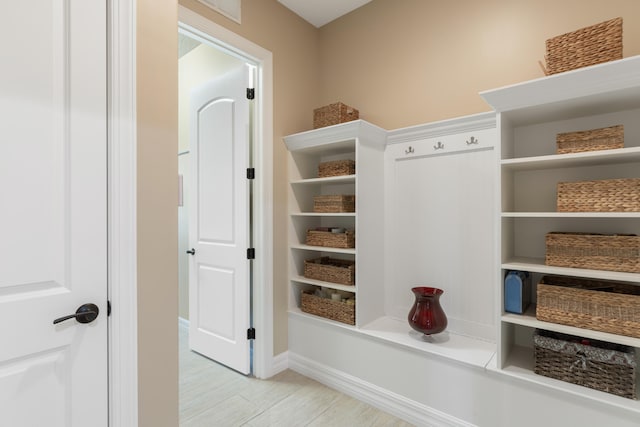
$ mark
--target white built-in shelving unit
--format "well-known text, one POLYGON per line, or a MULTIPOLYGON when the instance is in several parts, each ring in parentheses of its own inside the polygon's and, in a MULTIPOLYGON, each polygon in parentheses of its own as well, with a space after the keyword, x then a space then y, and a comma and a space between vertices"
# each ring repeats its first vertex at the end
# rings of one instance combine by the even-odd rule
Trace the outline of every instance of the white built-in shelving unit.
POLYGON ((376 307, 382 305, 383 241, 384 218, 383 213, 384 199, 382 191, 383 185, 383 156, 386 139, 386 131, 363 120, 358 120, 301 133, 285 137, 285 143, 290 153, 289 172, 290 183, 289 204, 289 285, 290 289, 289 312, 295 316, 305 316, 330 325, 351 328, 364 324, 371 320, 376 307), (347 292, 356 299, 356 325, 352 326, 300 312, 300 296, 302 291, 316 289, 321 287, 347 292), (322 256, 354 260, 356 264, 355 286, 349 286, 304 278, 304 260, 322 256), (355 231, 356 247, 351 249, 310 246, 305 244, 307 230, 316 227, 340 227, 355 231), (313 213, 313 196, 329 194, 356 195, 356 213, 313 213), (356 175, 318 178, 318 167, 321 162, 348 159, 356 161, 356 175))
MULTIPOLYGON (((551 76, 482 93, 483 98, 496 110, 500 137, 500 154, 499 169, 501 189, 497 238, 499 245, 499 274, 502 278, 507 270, 531 271, 534 284, 545 274, 552 274, 624 281, 640 286, 640 274, 547 266, 544 262, 546 233, 554 231, 640 234, 640 212, 556 212, 556 185, 560 182, 640 177, 640 63, 640 57, 634 57, 551 76), (624 124, 625 148, 570 154, 556 154, 556 137, 558 133, 584 130, 624 124)), ((501 373, 640 413, 639 402, 533 374, 532 334, 536 328, 580 336, 640 348, 640 339, 537 321, 534 305, 524 315, 512 314, 499 310, 499 326, 497 356, 491 368, 501 373)), ((496 282, 499 307, 502 307, 503 295, 502 279, 496 282)))

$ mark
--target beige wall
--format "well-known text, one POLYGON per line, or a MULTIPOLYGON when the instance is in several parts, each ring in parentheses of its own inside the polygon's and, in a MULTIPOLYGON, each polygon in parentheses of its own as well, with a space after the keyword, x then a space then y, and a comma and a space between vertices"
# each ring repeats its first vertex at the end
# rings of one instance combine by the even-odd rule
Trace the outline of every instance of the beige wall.
POLYGON ((318 30, 274 0, 242 0, 241 25, 217 13, 196 0, 180 0, 180 4, 198 13, 273 53, 274 81, 274 103, 273 108, 274 124, 273 147, 274 169, 274 205, 274 221, 273 225, 274 247, 273 253, 274 263, 274 354, 278 354, 287 350, 287 300, 288 296, 287 265, 287 152, 281 137, 292 133, 310 129, 312 125, 312 110, 318 106, 320 73, 318 60, 319 36, 318 30))
POLYGON ((479 96, 477 92, 544 76, 537 62, 544 59, 545 39, 619 16, 624 18, 624 56, 640 55, 640 2, 636 0, 515 0, 374 0, 367 5, 321 28, 320 59, 322 74, 320 103, 325 104, 340 100, 359 109, 362 118, 387 129, 391 129, 490 110, 479 96))
MULTIPOLYGON (((364 7, 318 30, 273 0, 242 0, 242 25, 229 20, 195 0, 179 0, 181 4, 272 52, 274 61, 274 335, 274 355, 287 350, 287 167, 287 154, 281 136, 312 128, 312 108, 339 100, 359 108, 362 118, 389 129, 489 110, 477 92, 542 76, 537 61, 544 57, 544 39, 616 16, 624 17, 625 56, 640 55, 640 2, 633 0, 458 0, 454 1, 420 0, 375 0, 364 7)), ((138 213, 139 395, 140 427, 177 426, 177 269, 175 256, 177 248, 177 80, 177 13, 175 0, 138 0, 138 59, 138 213)))
POLYGON ((177 274, 176 252, 177 248, 177 106, 177 0, 137 0, 137 169, 138 288, 139 426, 144 427, 174 427, 178 425, 177 274))

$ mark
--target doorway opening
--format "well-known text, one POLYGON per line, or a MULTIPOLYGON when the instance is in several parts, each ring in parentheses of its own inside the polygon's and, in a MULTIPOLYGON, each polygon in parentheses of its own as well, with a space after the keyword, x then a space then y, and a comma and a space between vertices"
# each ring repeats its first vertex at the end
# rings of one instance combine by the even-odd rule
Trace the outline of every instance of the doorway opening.
POLYGON ((272 319, 272 107, 272 64, 271 53, 185 8, 179 7, 179 19, 180 107, 179 145, 178 160, 183 189, 182 194, 183 206, 179 208, 179 313, 182 331, 189 320, 188 273, 190 259, 186 252, 191 249, 188 238, 189 216, 189 194, 188 187, 191 174, 189 157, 194 154, 189 146, 189 114, 189 94, 190 90, 220 76, 227 75, 229 70, 244 67, 253 77, 255 85, 255 97, 250 115, 251 129, 247 147, 251 166, 255 169, 255 178, 249 186, 249 200, 252 207, 247 226, 252 231, 250 245, 255 250, 252 272, 251 298, 249 303, 251 316, 250 324, 256 331, 249 356, 252 362, 251 373, 258 378, 267 378, 272 375, 273 344, 272 319))

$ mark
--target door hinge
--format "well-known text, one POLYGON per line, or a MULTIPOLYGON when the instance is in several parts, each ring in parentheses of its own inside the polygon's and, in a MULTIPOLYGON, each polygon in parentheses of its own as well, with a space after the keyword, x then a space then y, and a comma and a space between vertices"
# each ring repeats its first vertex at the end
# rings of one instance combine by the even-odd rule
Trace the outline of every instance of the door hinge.
POLYGON ((108 299, 107 304, 107 316, 109 317, 111 314, 111 303, 108 299))
POLYGON ((247 251, 247 259, 251 260, 254 259, 255 259, 255 249, 253 248, 248 248, 247 251))
POLYGON ((247 339, 250 340, 255 339, 255 329, 252 327, 247 330, 247 339))
POLYGON ((253 88, 247 88, 246 91, 246 95, 247 99, 252 100, 255 98, 255 89, 253 88))
POLYGON ((251 179, 249 180, 255 179, 255 168, 247 168, 247 179, 251 179))

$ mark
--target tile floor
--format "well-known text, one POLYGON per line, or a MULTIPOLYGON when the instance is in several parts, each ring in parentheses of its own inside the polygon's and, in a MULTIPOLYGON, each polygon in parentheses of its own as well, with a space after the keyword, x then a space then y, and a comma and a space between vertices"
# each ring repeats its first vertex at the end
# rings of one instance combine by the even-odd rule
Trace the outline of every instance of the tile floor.
POLYGON ((410 427, 411 425, 399 419, 290 370, 285 371, 267 380, 260 380, 242 375, 188 350, 188 329, 180 324, 180 427, 231 427, 236 426, 255 427, 272 426, 285 427, 289 426, 330 427, 352 426, 381 427, 410 427))

